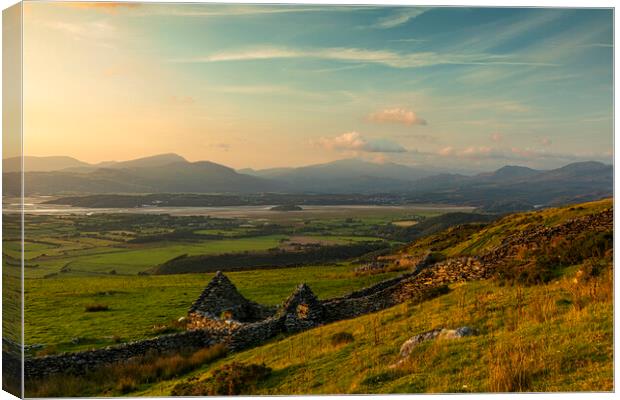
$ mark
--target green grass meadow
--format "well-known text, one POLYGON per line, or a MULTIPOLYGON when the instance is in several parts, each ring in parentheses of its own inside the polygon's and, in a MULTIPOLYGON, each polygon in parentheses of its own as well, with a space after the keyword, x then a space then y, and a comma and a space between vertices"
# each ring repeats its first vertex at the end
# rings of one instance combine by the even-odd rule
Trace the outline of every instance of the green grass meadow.
MULTIPOLYGON (((44 279, 28 279, 25 284, 26 314, 25 336, 27 344, 42 344, 56 347, 56 351, 67 351, 106 346, 119 340, 124 341, 154 336, 158 333, 157 328, 186 315, 190 306, 212 278, 213 274, 186 274, 182 275, 148 276, 80 276, 44 279), (109 311, 85 312, 85 306, 89 304, 102 304, 109 307, 109 311)), ((338 266, 321 266, 249 271, 226 273, 244 296, 252 300, 266 305, 276 305, 283 302, 299 283, 307 282, 319 297, 327 298, 345 294, 353 290, 368 286, 392 276, 397 273, 356 276, 351 265, 338 266)))

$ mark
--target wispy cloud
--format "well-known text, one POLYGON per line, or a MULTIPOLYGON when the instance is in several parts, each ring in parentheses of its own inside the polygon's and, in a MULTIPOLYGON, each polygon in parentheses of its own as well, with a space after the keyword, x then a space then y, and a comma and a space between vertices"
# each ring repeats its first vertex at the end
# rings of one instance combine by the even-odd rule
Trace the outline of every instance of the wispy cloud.
POLYGON ((104 19, 99 20, 80 22, 69 22, 58 20, 41 21, 41 24, 47 28, 69 36, 74 40, 87 41, 91 44, 110 48, 114 46, 109 41, 118 37, 117 27, 104 19))
POLYGON ((61 2, 62 5, 73 8, 88 9, 93 9, 112 14, 117 13, 121 9, 130 9, 139 7, 141 3, 127 2, 93 2, 91 1, 87 2, 75 1, 70 2, 61 2))
POLYGON ((388 16, 380 18, 372 27, 383 29, 387 29, 396 27, 405 24, 410 21, 420 16, 425 13, 430 9, 427 8, 415 7, 410 8, 401 9, 394 13, 388 16))
POLYGON ((229 85, 227 86, 217 86, 210 88, 213 91, 230 94, 255 95, 263 95, 267 94, 272 95, 276 95, 297 96, 306 98, 323 99, 326 95, 326 93, 320 92, 314 92, 300 89, 284 85, 229 85))
POLYGON ((348 62, 374 63, 396 68, 414 68, 448 64, 461 65, 523 65, 554 66, 550 63, 533 63, 526 60, 519 60, 509 55, 483 54, 457 54, 429 52, 402 53, 386 50, 363 49, 357 48, 324 48, 302 49, 274 47, 259 47, 245 50, 221 52, 205 56, 171 59, 170 62, 179 63, 205 63, 222 62, 309 58, 348 62))
POLYGON ((555 162, 571 162, 583 160, 600 159, 606 159, 605 155, 595 154, 584 154, 562 153, 553 152, 536 148, 524 147, 512 147, 508 148, 489 146, 469 146, 462 148, 449 147, 440 148, 436 153, 438 157, 443 158, 458 159, 474 161, 522 162, 526 163, 534 161, 555 162))
POLYGON ((233 5, 225 6, 214 4, 204 4, 199 6, 191 7, 184 5, 177 7, 173 5, 152 5, 149 7, 144 7, 139 15, 143 16, 158 15, 163 15, 173 17, 223 17, 246 16, 253 16, 296 13, 315 13, 326 12, 349 11, 357 9, 370 9, 374 7, 354 6, 347 7, 331 6, 327 7, 323 6, 306 6, 300 5, 282 6, 273 6, 261 4, 251 5, 233 5))
POLYGON ((321 138, 316 141, 315 144, 329 150, 352 151, 359 152, 382 153, 402 153, 407 151, 404 147, 397 143, 387 139, 367 139, 357 132, 349 132, 332 138, 321 138))
POLYGON ((394 123, 406 125, 427 125, 427 121, 419 116, 412 110, 401 108, 387 108, 370 114, 368 117, 370 121, 378 123, 394 123))
POLYGON ((598 47, 609 48, 613 48, 614 45, 610 43, 592 43, 583 45, 585 47, 598 47))
POLYGON ((219 143, 214 143, 209 145, 209 147, 215 148, 219 150, 227 152, 230 151, 231 147, 232 146, 228 143, 221 142, 219 143))
POLYGON ((388 40, 388 42, 403 43, 421 43, 429 41, 425 39, 409 38, 403 38, 401 39, 392 39, 388 40))
POLYGON ((485 52, 490 51, 518 38, 545 27, 563 18, 569 11, 558 10, 544 11, 527 18, 522 18, 516 17, 509 20, 503 19, 498 19, 494 22, 483 24, 469 28, 465 31, 461 32, 465 38, 454 42, 454 48, 460 48, 464 47, 477 52, 485 52))

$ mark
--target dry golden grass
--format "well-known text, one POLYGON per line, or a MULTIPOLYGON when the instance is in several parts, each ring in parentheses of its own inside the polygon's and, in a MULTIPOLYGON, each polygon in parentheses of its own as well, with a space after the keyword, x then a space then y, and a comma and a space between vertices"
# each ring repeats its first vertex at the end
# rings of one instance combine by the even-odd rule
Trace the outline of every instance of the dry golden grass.
POLYGON ((102 367, 88 372, 83 376, 77 376, 66 374, 61 374, 28 382, 26 386, 26 396, 31 397, 65 397, 101 395, 109 396, 128 393, 137 389, 141 384, 157 382, 178 377, 204 364, 212 361, 226 354, 226 349, 224 345, 219 344, 210 347, 187 353, 161 354, 154 352, 149 353, 141 357, 136 357, 126 362, 121 362, 102 367))
MULTIPOLYGON (((419 393, 468 392, 613 390, 613 283, 610 263, 596 276, 589 276, 588 266, 572 267, 565 275, 547 284, 530 286, 502 285, 498 282, 488 281, 452 285, 450 294, 419 304, 403 304, 382 312, 324 326, 230 356, 220 362, 264 363, 273 369, 272 377, 258 384, 253 394, 419 393), (435 340, 420 344, 399 368, 389 368, 397 361, 400 344, 415 334, 437 328, 453 328, 466 325, 476 328, 480 335, 456 340, 435 340), (343 331, 352 333, 355 342, 333 346, 331 336, 343 331)), ((193 376, 201 380, 221 363, 217 362, 178 380, 157 384, 146 390, 139 390, 133 395, 169 395, 174 385, 193 376)))

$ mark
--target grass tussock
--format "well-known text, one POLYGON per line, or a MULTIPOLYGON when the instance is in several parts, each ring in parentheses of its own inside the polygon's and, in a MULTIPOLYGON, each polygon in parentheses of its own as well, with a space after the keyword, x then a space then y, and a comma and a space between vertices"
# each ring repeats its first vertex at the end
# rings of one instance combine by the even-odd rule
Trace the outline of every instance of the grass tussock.
POLYGON ((523 342, 520 341, 510 344, 503 342, 490 349, 489 354, 490 363, 489 364, 488 389, 492 392, 519 392, 530 391, 532 388, 532 372, 537 369, 534 365, 533 355, 531 346, 527 346, 523 342))
POLYGON ((104 304, 98 303, 91 303, 93 304, 88 304, 84 306, 85 313, 86 312, 94 312, 109 311, 109 306, 104 304))
POLYGON ((339 345, 351 343, 354 341, 354 337, 351 333, 347 332, 339 332, 334 334, 333 334, 330 339, 333 346, 337 346, 339 345))
POLYGON ((136 390, 143 384, 151 384, 179 377, 202 365, 221 357, 227 352, 224 345, 219 344, 214 346, 185 353, 163 354, 152 352, 140 357, 136 357, 124 362, 120 362, 89 371, 83 377, 70 374, 60 374, 28 382, 26 388, 28 397, 84 397, 96 395, 112 396, 129 393, 136 390))

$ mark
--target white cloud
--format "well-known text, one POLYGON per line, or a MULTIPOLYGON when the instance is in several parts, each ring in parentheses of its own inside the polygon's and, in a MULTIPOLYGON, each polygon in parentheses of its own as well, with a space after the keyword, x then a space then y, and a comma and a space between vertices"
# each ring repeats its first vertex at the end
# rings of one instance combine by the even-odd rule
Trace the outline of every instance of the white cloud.
POLYGON ((370 121, 378 123, 395 123, 407 125, 427 125, 427 121, 417 115, 414 111, 401 108, 388 108, 372 113, 368 117, 370 121))
POLYGON ((350 151, 377 153, 398 153, 407 152, 404 147, 397 143, 387 139, 368 139, 363 137, 360 133, 353 131, 331 138, 321 138, 315 143, 318 145, 329 150, 350 151))
POLYGON ((453 154, 454 154, 455 149, 451 146, 447 146, 447 147, 442 148, 438 151, 438 155, 443 156, 449 156, 453 154))

